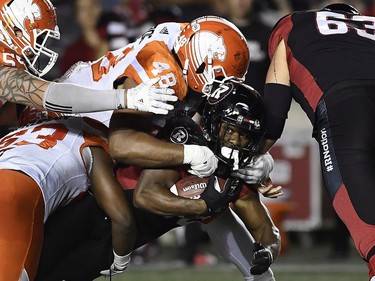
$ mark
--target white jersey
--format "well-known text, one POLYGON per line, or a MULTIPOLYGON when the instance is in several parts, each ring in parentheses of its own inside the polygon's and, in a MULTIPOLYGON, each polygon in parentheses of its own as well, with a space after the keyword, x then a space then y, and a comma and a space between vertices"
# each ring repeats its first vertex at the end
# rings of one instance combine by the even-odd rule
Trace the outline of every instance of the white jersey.
POLYGON ((45 206, 45 220, 54 211, 58 208, 66 205, 79 195, 87 190, 90 184, 83 160, 81 154, 83 148, 89 146, 98 146, 107 150, 106 128, 101 124, 88 118, 70 117, 62 117, 42 122, 36 122, 25 127, 21 127, 15 131, 7 135, 0 140, 0 169, 9 169, 21 171, 35 180, 39 186, 43 194, 45 206))
MULTIPOLYGON (((167 86, 175 91, 175 95, 181 100, 184 99, 187 93, 187 85, 183 75, 182 68, 178 63, 172 52, 176 40, 181 31, 188 23, 179 23, 169 22, 163 23, 151 28, 133 43, 128 44, 122 48, 109 52, 104 56, 93 62, 79 62, 74 65, 61 77, 60 81, 76 84, 95 89, 113 89, 122 84, 124 79, 130 78, 139 84, 152 78, 159 77, 161 78, 158 84, 161 86, 167 86)), ((85 114, 80 114, 80 116, 87 116, 95 119, 108 126, 112 111, 85 114)))
POLYGON ((133 43, 128 44, 122 48, 109 52, 104 56, 93 62, 79 62, 74 66, 62 77, 62 81, 77 84, 96 89, 111 89, 116 88, 118 84, 122 84, 122 79, 127 78, 131 78, 138 84, 146 81, 152 78, 159 77, 161 78, 159 85, 164 85, 174 89, 177 96, 181 99, 186 95, 187 89, 187 85, 184 79, 181 67, 175 58, 172 53, 174 43, 186 23, 178 23, 170 22, 161 24, 151 28, 133 43))
MULTIPOLYGON (((61 77, 60 81, 75 84, 93 89, 99 89, 103 90, 116 88, 122 84, 124 78, 132 78, 138 85, 152 78, 160 77, 159 85, 167 86, 171 88, 175 91, 175 95, 181 100, 186 96, 187 90, 187 85, 180 66, 172 53, 173 46, 178 36, 187 23, 178 23, 170 22, 168 23, 163 23, 151 28, 135 41, 119 49, 109 52, 105 55, 97 60, 92 62, 79 62, 74 65, 61 77)), ((113 111, 79 114, 79 116, 87 116, 97 120, 108 126, 113 111)), ((29 116, 28 110, 19 124, 25 124, 40 117, 44 118, 48 114, 45 112, 39 116, 33 114, 29 116)), ((7 101, 0 99, 0 107, 7 101)))

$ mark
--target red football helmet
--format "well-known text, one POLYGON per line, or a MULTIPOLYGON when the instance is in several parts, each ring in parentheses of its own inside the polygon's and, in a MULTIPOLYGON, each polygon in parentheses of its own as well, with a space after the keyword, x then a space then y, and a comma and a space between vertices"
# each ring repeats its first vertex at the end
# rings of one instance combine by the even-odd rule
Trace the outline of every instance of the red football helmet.
POLYGON ((22 57, 25 61, 29 69, 38 76, 44 76, 53 66, 57 60, 58 54, 47 48, 46 43, 48 38, 60 39, 60 35, 56 20, 56 15, 54 7, 49 0, 0 0, 0 46, 6 50, 22 57), (48 61, 44 67, 41 67, 39 58, 41 55, 46 56, 48 61))
POLYGON ((243 81, 249 65, 250 54, 246 39, 236 26, 230 22, 220 17, 214 16, 205 16, 197 19, 186 25, 179 35, 175 43, 174 48, 182 66, 185 79, 189 87, 194 90, 208 96, 210 95, 212 86, 215 81, 221 82, 231 79, 243 81))

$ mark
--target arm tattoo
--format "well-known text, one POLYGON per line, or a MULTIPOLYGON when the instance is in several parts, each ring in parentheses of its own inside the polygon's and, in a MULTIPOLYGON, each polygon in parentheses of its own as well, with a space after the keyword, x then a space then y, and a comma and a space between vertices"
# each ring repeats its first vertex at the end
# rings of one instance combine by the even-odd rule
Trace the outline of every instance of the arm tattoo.
POLYGON ((17 103, 34 107, 39 108, 43 108, 43 98, 45 90, 48 86, 49 82, 29 74, 25 70, 12 67, 0 66, 0 96, 11 102, 17 103))

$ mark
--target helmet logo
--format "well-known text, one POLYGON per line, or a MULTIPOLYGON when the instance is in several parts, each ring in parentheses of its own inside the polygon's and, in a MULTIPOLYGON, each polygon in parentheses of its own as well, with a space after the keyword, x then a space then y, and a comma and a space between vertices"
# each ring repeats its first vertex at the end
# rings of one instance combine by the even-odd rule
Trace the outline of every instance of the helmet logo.
POLYGON ((201 34, 207 38, 208 42, 213 42, 209 47, 207 51, 208 54, 209 50, 212 54, 212 58, 215 59, 222 61, 224 61, 226 56, 226 48, 225 46, 223 37, 217 35, 217 34, 210 32, 203 32, 206 34, 201 34))
POLYGON ((31 6, 31 12, 33 16, 33 19, 29 19, 33 22, 36 19, 40 19, 42 18, 42 14, 39 6, 35 3, 34 2, 31 6))
POLYGON ((211 93, 209 96, 208 101, 209 104, 213 105, 221 101, 229 95, 229 94, 234 93, 235 93, 234 89, 234 85, 231 83, 221 83, 218 88, 215 88, 211 93))
POLYGON ((174 143, 183 144, 187 142, 188 138, 188 134, 187 130, 183 127, 178 127, 174 129, 170 135, 170 140, 174 143))

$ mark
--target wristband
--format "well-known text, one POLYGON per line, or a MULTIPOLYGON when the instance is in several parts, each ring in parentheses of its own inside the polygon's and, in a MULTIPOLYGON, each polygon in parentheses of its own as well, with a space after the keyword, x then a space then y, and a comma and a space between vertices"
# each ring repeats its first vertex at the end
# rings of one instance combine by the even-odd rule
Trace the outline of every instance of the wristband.
POLYGON ((195 145, 189 145, 183 144, 184 148, 184 157, 182 165, 183 164, 191 164, 193 160, 193 154, 194 156, 197 152, 197 146, 195 145))

